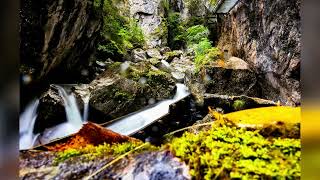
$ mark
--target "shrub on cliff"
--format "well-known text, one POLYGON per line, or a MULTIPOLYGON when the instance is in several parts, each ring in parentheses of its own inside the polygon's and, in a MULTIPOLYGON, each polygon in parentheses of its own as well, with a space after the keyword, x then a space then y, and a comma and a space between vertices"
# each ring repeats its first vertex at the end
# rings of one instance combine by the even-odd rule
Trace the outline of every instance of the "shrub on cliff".
POLYGON ((103 25, 102 29, 100 33, 102 38, 102 40, 98 46, 98 53, 101 58, 108 56, 113 56, 113 57, 126 55, 127 51, 129 51, 135 48, 142 47, 145 41, 141 28, 137 24, 136 20, 125 17, 120 15, 119 10, 116 6, 114 0, 103 0, 102 2, 100 1, 95 2, 94 5, 101 8, 102 13, 101 13, 103 20, 103 25))

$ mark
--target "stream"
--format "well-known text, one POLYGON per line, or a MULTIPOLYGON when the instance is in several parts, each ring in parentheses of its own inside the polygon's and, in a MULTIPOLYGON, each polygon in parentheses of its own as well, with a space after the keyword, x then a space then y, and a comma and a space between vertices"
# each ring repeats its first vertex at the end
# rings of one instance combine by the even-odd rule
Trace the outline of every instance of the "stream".
MULTIPOLYGON (((49 128, 40 134, 34 134, 34 126, 37 116, 37 109, 39 104, 39 100, 36 100, 26 107, 26 110, 20 115, 20 133, 19 146, 20 150, 30 149, 35 146, 46 144, 52 141, 78 132, 87 119, 89 111, 88 98, 85 100, 84 107, 84 111, 82 115, 81 114, 74 94, 68 94, 62 86, 56 85, 51 85, 57 89, 63 100, 67 119, 67 121, 51 128, 49 128)), ((190 94, 187 87, 184 84, 176 83, 176 92, 173 98, 161 101, 156 104, 139 111, 117 119, 107 123, 103 126, 113 131, 123 135, 131 135, 147 127, 169 113, 170 105, 171 105, 185 98, 190 94)))

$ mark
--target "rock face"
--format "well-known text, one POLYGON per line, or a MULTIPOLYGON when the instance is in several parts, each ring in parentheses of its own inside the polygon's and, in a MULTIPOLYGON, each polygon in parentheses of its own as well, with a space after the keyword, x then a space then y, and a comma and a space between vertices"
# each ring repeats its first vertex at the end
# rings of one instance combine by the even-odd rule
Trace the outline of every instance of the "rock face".
POLYGON ((164 21, 164 11, 162 6, 161 5, 161 0, 129 0, 130 15, 134 18, 138 20, 138 24, 139 24, 145 36, 147 47, 150 48, 159 47, 165 45, 167 41, 166 36, 167 31, 166 28, 164 21))
POLYGON ((32 74, 33 78, 39 79, 44 77, 58 67, 64 72, 87 62, 87 61, 93 46, 94 48, 97 32, 100 27, 100 20, 95 17, 94 14, 93 0, 68 0, 50 1, 46 0, 41 2, 33 0, 26 0, 21 2, 21 8, 20 15, 21 19, 20 30, 20 35, 21 39, 20 48, 21 62, 24 68, 24 73, 28 74, 32 74))
POLYGON ((243 59, 259 74, 263 92, 264 98, 275 100, 279 100, 284 103, 290 105, 296 105, 300 104, 301 93, 300 86, 301 28, 300 13, 301 0, 287 1, 278 0, 272 1, 245 0, 238 3, 234 9, 227 15, 218 19, 219 24, 218 31, 219 36, 218 47, 226 52, 243 59))
POLYGON ((185 81, 190 90, 197 100, 198 104, 203 104, 203 97, 204 93, 208 93, 226 95, 246 95, 254 97, 261 97, 260 87, 255 73, 251 70, 246 62, 238 58, 232 57, 229 61, 223 62, 214 62, 209 65, 200 72, 198 73, 188 71, 185 81))

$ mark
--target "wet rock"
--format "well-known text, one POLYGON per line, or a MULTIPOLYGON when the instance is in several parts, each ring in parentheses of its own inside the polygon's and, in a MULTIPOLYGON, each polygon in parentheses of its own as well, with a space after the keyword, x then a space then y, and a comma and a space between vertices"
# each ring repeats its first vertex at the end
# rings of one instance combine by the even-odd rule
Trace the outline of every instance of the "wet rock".
MULTIPOLYGON (((66 121, 66 114, 65 109, 64 102, 62 98, 59 94, 57 89, 53 87, 55 86, 50 85, 49 89, 45 92, 43 93, 39 99, 38 115, 35 124, 35 132, 42 132, 47 128, 55 126, 61 123, 66 121)), ((85 97, 89 95, 84 93, 85 90, 87 94, 88 93, 83 86, 87 86, 85 85, 62 85, 68 93, 72 92, 75 96, 78 106, 82 111, 83 109, 85 97)))
POLYGON ((171 66, 167 61, 161 60, 160 65, 159 63, 158 68, 166 72, 170 73, 175 70, 171 67, 171 66))
POLYGON ((149 49, 146 51, 147 55, 149 58, 153 58, 162 59, 162 57, 158 49, 154 48, 153 49, 149 49))
POLYGON ((131 54, 132 60, 132 62, 138 62, 145 61, 147 58, 146 53, 143 49, 137 48, 139 49, 134 49, 131 54))
MULTIPOLYGON (((126 158, 121 159, 91 178, 92 179, 166 179, 171 180, 169 179, 186 180, 191 179, 188 166, 177 158, 176 158, 168 151, 158 151, 156 152, 146 152, 136 155, 132 155, 126 158)), ((74 157, 64 162, 57 165, 53 163, 48 163, 40 168, 35 168, 35 166, 28 165, 20 168, 19 177, 25 179, 41 179, 45 178, 52 179, 74 179, 72 178, 81 179, 87 177, 94 173, 105 165, 111 162, 113 158, 109 156, 91 160, 78 156, 79 157, 74 157)), ((30 154, 24 153, 24 155, 20 155, 20 164, 27 164, 23 162, 30 161, 30 154)), ((35 155, 43 154, 43 152, 35 152, 35 155)))
POLYGON ((275 106, 278 104, 272 101, 254 97, 244 96, 245 95, 239 96, 233 96, 214 94, 204 94, 204 107, 211 107, 217 109, 217 108, 222 109, 223 113, 228 113, 241 110, 255 108, 264 107, 275 106))

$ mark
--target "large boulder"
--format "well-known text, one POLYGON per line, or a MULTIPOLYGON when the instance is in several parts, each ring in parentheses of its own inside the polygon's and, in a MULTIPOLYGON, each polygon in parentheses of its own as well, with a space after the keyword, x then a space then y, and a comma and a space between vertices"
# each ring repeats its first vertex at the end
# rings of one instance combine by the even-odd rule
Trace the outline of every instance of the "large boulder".
POLYGON ((116 64, 111 67, 90 84, 91 93, 90 100, 90 111, 101 115, 101 118, 108 120, 122 116, 140 109, 146 106, 154 103, 158 101, 170 98, 173 96, 175 88, 175 82, 170 74, 155 68, 146 62, 140 63, 129 63, 128 62, 121 64, 116 64))

